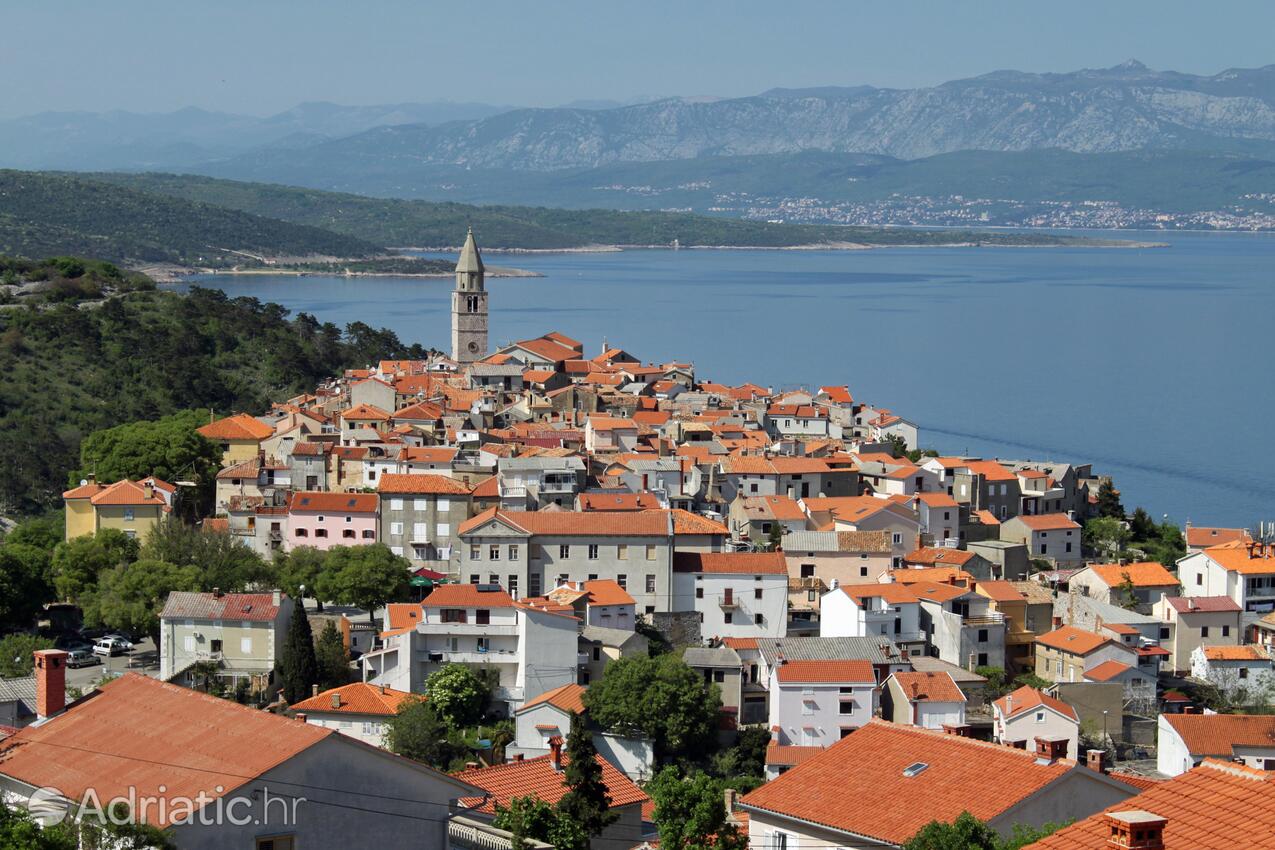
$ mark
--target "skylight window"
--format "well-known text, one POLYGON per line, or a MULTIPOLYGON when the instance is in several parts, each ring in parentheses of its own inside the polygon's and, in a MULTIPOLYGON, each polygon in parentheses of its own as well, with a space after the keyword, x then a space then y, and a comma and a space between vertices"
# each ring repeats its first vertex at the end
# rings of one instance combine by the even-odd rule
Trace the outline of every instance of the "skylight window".
POLYGON ((928 764, 924 762, 917 762, 907 766, 902 772, 903 777, 914 777, 916 776, 928 768, 928 764))

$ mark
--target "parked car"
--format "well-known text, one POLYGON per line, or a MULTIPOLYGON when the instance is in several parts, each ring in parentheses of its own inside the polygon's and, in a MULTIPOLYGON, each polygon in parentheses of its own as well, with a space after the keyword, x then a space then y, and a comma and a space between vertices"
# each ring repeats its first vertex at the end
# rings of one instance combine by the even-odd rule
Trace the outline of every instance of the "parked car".
POLYGON ((92 651, 95 655, 112 657, 118 655, 127 653, 132 646, 121 638, 115 637, 105 637, 98 640, 94 645, 92 651))
POLYGON ((117 633, 112 633, 104 636, 103 639, 108 640, 113 640, 119 645, 123 647, 124 652, 130 652, 135 648, 132 640, 125 636, 117 633))
POLYGON ((70 650, 67 662, 67 667, 76 668, 101 664, 102 660, 91 650, 87 648, 70 650))

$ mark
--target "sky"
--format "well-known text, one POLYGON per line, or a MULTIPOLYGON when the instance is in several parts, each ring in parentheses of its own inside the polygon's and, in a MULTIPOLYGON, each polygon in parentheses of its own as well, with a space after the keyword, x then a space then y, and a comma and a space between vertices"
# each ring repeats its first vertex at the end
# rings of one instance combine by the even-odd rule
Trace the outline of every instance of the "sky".
POLYGON ((1226 0, 1220 3, 1131 0, 1013 0, 866 0, 761 2, 710 0, 596 2, 482 0, 444 4, 429 0, 0 0, 0 21, 9 35, 0 54, 0 117, 63 110, 163 112, 190 106, 266 116, 307 100, 357 104, 444 100, 545 107, 589 99, 621 100, 668 95, 744 96, 771 88, 828 85, 923 86, 1000 69, 1059 71, 1110 66, 1134 57, 1153 68, 1202 73, 1275 63, 1275 4, 1267 0, 1226 0))

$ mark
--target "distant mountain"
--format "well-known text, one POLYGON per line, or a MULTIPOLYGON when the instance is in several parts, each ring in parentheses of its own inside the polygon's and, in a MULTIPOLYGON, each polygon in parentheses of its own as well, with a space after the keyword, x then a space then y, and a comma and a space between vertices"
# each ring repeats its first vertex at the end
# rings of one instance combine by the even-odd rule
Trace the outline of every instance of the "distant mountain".
POLYGON ((752 97, 727 99, 675 98, 610 109, 519 109, 476 120, 429 126, 406 124, 384 126, 296 151, 258 151, 199 166, 198 172, 226 177, 315 185, 321 179, 340 181, 348 189, 369 173, 407 184, 423 167, 532 171, 595 168, 615 163, 797 153, 805 151, 874 154, 909 160, 962 150, 1027 151, 1055 148, 1074 152, 1101 153, 1142 149, 1219 151, 1256 155, 1275 155, 1275 65, 1202 76, 1154 70, 1132 61, 1111 68, 1054 74, 1001 71, 924 89, 824 88, 774 90, 752 97))
POLYGON ((428 126, 448 122, 481 119, 512 108, 486 104, 441 102, 362 106, 345 106, 323 102, 304 103, 273 116, 259 117, 207 111, 193 107, 167 113, 104 112, 49 112, 0 121, 0 167, 32 168, 119 169, 176 168, 264 148, 288 151, 356 134, 375 127, 407 124, 428 126))

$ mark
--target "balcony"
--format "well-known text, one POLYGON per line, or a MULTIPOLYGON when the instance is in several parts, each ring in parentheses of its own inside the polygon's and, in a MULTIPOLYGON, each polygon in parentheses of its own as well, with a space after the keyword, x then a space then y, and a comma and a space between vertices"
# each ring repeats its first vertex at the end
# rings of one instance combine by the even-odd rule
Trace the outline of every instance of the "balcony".
POLYGON ((718 601, 719 606, 725 610, 733 610, 739 608, 739 598, 728 592, 720 595, 718 601))
POLYGON ((543 493, 553 493, 557 494, 574 492, 576 485, 574 478, 568 479, 560 479, 546 478, 543 482, 539 489, 543 493))
POLYGON ((198 650, 193 653, 193 658, 197 661, 214 661, 219 662, 223 660, 223 651, 214 651, 198 650))
POLYGON ((491 636, 516 636, 518 632, 517 624, 510 623, 441 622, 436 619, 424 621, 418 624, 417 631, 423 634, 439 636, 454 635, 491 636))
POLYGON ((501 482, 499 486, 499 494, 501 498, 526 498, 528 491, 525 484, 506 484, 501 482))
POLYGON ((968 627, 983 627, 988 626, 1003 625, 1006 621, 1005 615, 998 612, 991 612, 981 615, 966 616, 962 618, 962 625, 968 627))
MULTIPOLYGON (((482 664, 515 664, 519 662, 520 657, 518 653, 511 651, 499 651, 495 650, 483 651, 449 651, 445 650, 441 653, 443 663, 482 664)), ((434 655, 441 654, 435 652, 429 654, 434 655)))
POLYGON ((815 590, 822 593, 827 591, 827 587, 824 581, 818 577, 803 577, 799 578, 791 577, 788 580, 788 588, 789 592, 796 592, 806 590, 815 590))

